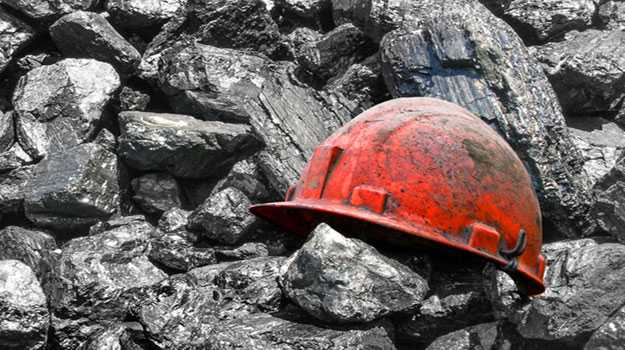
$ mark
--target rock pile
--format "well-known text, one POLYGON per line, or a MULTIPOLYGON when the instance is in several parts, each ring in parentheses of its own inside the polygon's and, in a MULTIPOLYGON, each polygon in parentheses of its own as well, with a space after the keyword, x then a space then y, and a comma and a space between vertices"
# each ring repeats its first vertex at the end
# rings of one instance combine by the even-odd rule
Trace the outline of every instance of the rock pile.
POLYGON ((282 350, 353 349, 617 349, 625 344, 625 49, 625 2, 580 0, 243 0, 0 0, 0 349, 135 349, 278 349, 282 350), (485 120, 510 143, 530 172, 545 218, 546 293, 527 299, 510 278, 490 264, 460 261, 456 256, 432 254, 347 236, 322 223, 304 240, 254 217, 247 208, 254 203, 281 199, 299 176, 316 145, 360 112, 389 98, 429 95, 457 103, 485 120))

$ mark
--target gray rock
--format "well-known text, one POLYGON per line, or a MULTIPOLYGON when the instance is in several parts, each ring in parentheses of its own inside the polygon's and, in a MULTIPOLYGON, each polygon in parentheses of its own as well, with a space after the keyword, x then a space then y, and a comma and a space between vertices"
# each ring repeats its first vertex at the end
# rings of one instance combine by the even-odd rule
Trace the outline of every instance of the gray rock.
MULTIPOLYGON (((404 0, 397 1, 393 0, 368 0, 364 1, 352 0, 332 0, 333 19, 336 24, 352 23, 363 29, 364 32, 372 39, 379 42, 386 33, 400 26, 405 21, 412 21, 414 17, 411 17, 415 2, 404 0)), ((425 3, 421 0, 420 3, 425 3)))
POLYGON ((87 10, 95 7, 99 0, 2 0, 2 3, 34 19, 49 22, 65 14, 78 10, 87 10))
POLYGON ((177 177, 188 178, 200 178, 210 176, 215 172, 234 163, 239 159, 259 148, 260 144, 256 137, 252 132, 249 126, 238 124, 230 124, 214 121, 201 121, 189 116, 181 115, 141 112, 124 112, 119 115, 121 134, 118 140, 119 144, 118 153, 130 167, 141 170, 165 170, 177 177))
POLYGON ((372 247, 359 240, 346 238, 326 224, 321 224, 312 232, 308 241, 288 259, 282 270, 281 283, 285 293, 293 302, 318 319, 333 323, 368 322, 394 312, 407 310, 419 306, 428 291, 428 284, 426 280, 404 265, 382 255, 372 247))
POLYGON ((521 307, 511 319, 517 326, 518 333, 527 339, 547 341, 550 346, 575 346, 582 344, 618 310, 625 302, 625 296, 622 292, 625 279, 625 245, 611 243, 597 244, 583 240, 584 241, 562 242, 544 245, 543 252, 547 261, 545 276, 546 291, 542 295, 534 297, 521 307))
POLYGON ((115 153, 117 148, 117 144, 116 137, 109 130, 105 129, 101 129, 100 131, 93 140, 93 143, 97 144, 101 146, 110 152, 115 153))
POLYGON ((623 307, 618 311, 612 315, 610 319, 601 326, 591 337, 584 347, 585 350, 619 350, 625 343, 625 307, 623 307))
POLYGON ((15 142, 15 130, 14 126, 13 113, 11 112, 4 113, 0 110, 0 153, 3 153, 9 151, 15 142))
POLYGON ((293 75, 294 65, 284 62, 275 63, 260 56, 198 44, 182 43, 163 52, 160 82, 161 87, 170 97, 170 102, 174 109, 201 112, 194 115, 231 120, 247 120, 259 135, 266 146, 258 155, 257 160, 271 186, 277 193, 284 194, 290 184, 295 182, 315 147, 341 125, 351 119, 351 112, 343 104, 345 98, 335 94, 326 94, 314 90, 297 81, 293 75))
POLYGON ((117 158, 114 154, 95 144, 82 144, 61 153, 51 154, 34 167, 34 174, 26 186, 24 203, 26 216, 37 225, 60 230, 67 229, 75 229, 87 227, 95 223, 99 220, 107 218, 114 213, 119 204, 119 192, 117 158))
POLYGON ((191 212, 178 208, 171 208, 163 213, 160 218, 158 224, 158 229, 166 233, 170 233, 179 231, 184 230, 188 222, 188 218, 191 212))
POLYGON ((8 226, 0 231, 0 260, 6 260, 10 259, 20 261, 30 267, 40 282, 47 279, 49 274, 52 272, 55 261, 53 250, 57 249, 56 243, 53 237, 48 234, 41 231, 30 230, 15 226, 8 226))
POLYGON ((153 240, 152 239, 149 255, 150 260, 160 266, 164 266, 172 270, 185 272, 195 268, 216 263, 215 250, 211 248, 202 248, 194 247, 193 245, 183 233, 172 233, 164 234, 153 240))
POLYGON ((590 29, 582 32, 573 31, 567 34, 564 41, 547 44, 536 48, 536 56, 541 63, 554 89, 563 108, 568 115, 594 115, 601 113, 614 116, 620 113, 622 99, 625 86, 625 73, 620 69, 625 63, 625 32, 620 30, 604 31, 590 29))
POLYGON ((590 214, 596 227, 594 226, 587 228, 586 233, 592 233, 593 229, 597 233, 609 234, 621 242, 625 242, 625 232, 623 229, 625 222, 625 155, 622 154, 612 169, 600 179, 596 183, 594 189, 597 196, 597 200, 590 214))
POLYGON ((449 349, 462 350, 471 350, 475 349, 486 350, 513 349, 524 349, 523 344, 513 336, 508 335, 505 326, 496 322, 485 323, 461 329, 442 336, 438 338, 429 345, 425 350, 445 350, 449 349))
POLYGON ((600 28, 609 30, 622 29, 625 25, 625 3, 619 0, 609 1, 604 0, 599 2, 596 17, 600 28))
POLYGON ((528 52, 514 31, 480 4, 473 1, 452 1, 440 2, 428 0, 415 4, 412 10, 417 23, 388 33, 381 44, 381 56, 385 80, 392 96, 427 96, 441 98, 461 105, 491 124, 504 136, 524 162, 530 172, 546 219, 551 222, 560 234, 576 236, 586 220, 585 214, 593 199, 588 190, 587 177, 580 161, 581 157, 569 135, 555 95, 540 66, 528 52))
POLYGON ((15 260, 0 260, 0 311, 0 347, 9 350, 30 350, 43 349, 46 345, 49 322, 49 315, 46 303, 46 298, 36 277, 30 268, 22 262, 15 260))
POLYGON ((570 118, 567 122, 569 131, 573 141, 581 153, 584 160, 584 168, 590 179, 590 186, 592 186, 613 168, 625 148, 625 131, 616 124, 600 117, 576 117, 570 118))
POLYGON ((332 21, 331 17, 332 5, 330 0, 275 0, 274 8, 272 9, 272 13, 278 13, 284 22, 291 25, 306 25, 315 28, 323 29, 332 26, 332 21))
POLYGON ((360 29, 351 24, 344 24, 325 34, 317 40, 301 45, 296 51, 296 58, 301 68, 316 79, 319 79, 324 82, 338 75, 346 70, 352 64, 360 61, 370 55, 372 46, 368 44, 365 36, 360 29))
POLYGON ((121 111, 145 111, 150 101, 150 96, 147 94, 129 87, 124 85, 119 95, 119 107, 121 111))
POLYGON ((0 153, 0 172, 5 173, 28 165, 34 163, 34 161, 23 149, 18 142, 15 142, 11 148, 7 151, 0 153))
POLYGON ((33 167, 31 166, 25 167, 17 168, 8 172, 0 174, 0 213, 16 213, 23 212, 24 208, 24 200, 27 183, 33 176, 33 167))
POLYGON ((109 64, 88 59, 65 59, 55 64, 36 68, 21 77, 15 89, 13 101, 17 115, 17 134, 20 145, 32 157, 38 159, 44 157, 47 153, 67 149, 88 139, 93 134, 105 106, 120 85, 119 76, 109 64))
POLYGON ((215 252, 217 257, 219 261, 244 260, 252 259, 261 257, 265 257, 269 256, 269 251, 266 245, 262 243, 254 242, 249 242, 241 245, 241 246, 231 249, 217 249, 215 252))
POLYGON ((124 324, 114 323, 113 324, 105 326, 92 333, 88 340, 81 344, 78 350, 140 350, 144 348, 137 344, 136 344, 132 338, 131 332, 124 324))
POLYGON ((177 182, 171 175, 164 173, 152 173, 133 179, 131 183, 134 194, 132 198, 142 210, 148 214, 155 214, 159 215, 172 208, 181 207, 180 190, 177 182))
POLYGON ((233 187, 229 187, 207 198, 205 202, 195 209, 189 217, 187 227, 192 230, 199 231, 201 236, 205 237, 218 242, 226 244, 236 244, 249 236, 257 225, 257 218, 252 214, 248 210, 252 203, 244 193, 233 187))
POLYGON ((121 36, 102 15, 93 12, 77 11, 62 17, 49 28, 52 39, 61 52, 66 56, 91 58, 110 63, 122 74, 132 74, 140 63, 141 56, 137 50, 121 36))
POLYGON ((129 29, 139 29, 162 24, 174 16, 174 14, 186 4, 186 0, 108 0, 106 3, 106 9, 110 16, 110 21, 119 27, 129 29))
POLYGON ((22 21, 6 12, 2 9, 0 9, 0 73, 2 73, 11 61, 16 53, 29 43, 34 37, 35 33, 34 29, 22 21))
POLYGON ((36 51, 32 53, 27 54, 24 56, 17 59, 16 64, 19 69, 26 72, 44 65, 50 65, 56 63, 62 59, 62 56, 57 52, 36 51))
POLYGON ((531 44, 543 43, 549 41, 554 41, 561 40, 565 33, 572 30, 583 30, 591 26, 596 10, 596 3, 592 0, 514 0, 510 1, 506 1, 501 17, 511 25, 523 39, 526 43, 531 44))

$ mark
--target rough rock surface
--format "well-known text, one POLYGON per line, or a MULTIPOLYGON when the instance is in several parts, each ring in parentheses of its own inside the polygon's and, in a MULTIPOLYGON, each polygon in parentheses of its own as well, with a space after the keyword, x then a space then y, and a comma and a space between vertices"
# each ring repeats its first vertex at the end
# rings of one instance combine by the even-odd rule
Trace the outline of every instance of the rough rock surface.
POLYGON ((0 260, 17 260, 29 266, 40 282, 49 277, 48 275, 52 272, 55 261, 55 256, 54 252, 57 248, 55 239, 47 233, 40 231, 29 230, 16 226, 8 226, 0 230, 0 260))
POLYGON ((584 348, 586 350, 600 349, 607 350, 617 350, 625 344, 625 306, 612 315, 612 317, 599 328, 592 336, 586 344, 584 348))
POLYGON ((99 220, 108 218, 118 208, 120 195, 118 173, 117 158, 114 154, 95 144, 82 144, 63 152, 51 154, 35 166, 33 176, 29 181, 25 190, 25 196, 24 203, 26 216, 37 225, 60 230, 67 229, 77 229, 87 227, 95 223, 99 220))
POLYGON ((282 272, 281 281, 285 294, 296 304, 313 316, 321 320, 333 323, 368 322, 391 313, 414 308, 420 304, 428 291, 428 282, 406 266, 382 255, 374 248, 359 240, 346 238, 326 224, 320 224, 312 233, 308 240, 285 264, 282 272))
POLYGON ((122 37, 102 15, 93 12, 77 11, 62 17, 50 27, 50 34, 57 47, 65 56, 91 58, 110 63, 120 72, 124 74, 131 74, 139 64, 141 56, 135 48, 122 37))
POLYGON ((127 29, 137 29, 162 24, 172 17, 181 8, 186 5, 187 0, 108 0, 105 5, 113 23, 118 26, 127 29))
POLYGON ((28 266, 18 260, 0 260, 0 347, 9 350, 35 350, 45 348, 49 323, 49 315, 46 303, 46 298, 36 277, 28 266))
POLYGON ((165 233, 169 233, 176 232, 180 230, 184 230, 188 222, 188 217, 192 212, 177 208, 171 208, 163 213, 159 220, 158 224, 158 228, 165 233))
POLYGON ((36 32, 28 25, 22 21, 1 9, 0 10, 0 73, 2 73, 13 58, 15 54, 32 40, 36 32))
MULTIPOLYGON (((289 25, 303 25, 314 28, 323 29, 333 26, 331 15, 332 7, 331 1, 327 0, 275 0, 272 13, 279 13, 279 16, 289 25)), ((280 23, 284 25, 285 23, 280 23)))
POLYGON ((8 152, 15 142, 15 133, 13 113, 12 112, 4 113, 0 112, 0 153, 8 152))
POLYGON ((350 118, 351 114, 344 104, 346 99, 340 95, 318 92, 298 81, 293 74, 294 66, 285 62, 275 63, 260 56, 198 44, 183 43, 164 52, 160 77, 161 88, 170 96, 170 102, 174 109, 201 117, 249 122, 265 144, 265 148, 257 156, 258 163, 273 189, 283 194, 291 183, 296 181, 314 147, 350 118))
POLYGON ((127 86, 124 86, 121 91, 119 95, 119 107, 120 111, 145 111, 147 108, 150 101, 150 96, 142 91, 136 90, 127 86))
POLYGON ((134 193, 132 198, 145 213, 150 214, 160 214, 171 208, 181 206, 180 191, 178 184, 172 176, 166 173, 151 173, 134 179, 130 182, 134 193))
MULTIPOLYGON (((378 43, 386 33, 402 25, 403 21, 412 21, 413 6, 419 4, 408 1, 380 0, 357 1, 351 0, 332 0, 333 19, 336 24, 352 23, 363 29, 368 36, 378 43)), ((422 1, 418 3, 427 3, 427 1, 422 1)))
POLYGON ((596 182, 594 189, 597 195, 597 201, 591 212, 591 216, 597 226, 592 228, 598 230, 598 233, 606 233, 612 236, 621 242, 625 242, 625 233, 622 228, 625 223, 625 155, 621 155, 612 169, 596 182))
POLYGON ((448 349, 463 350, 470 350, 474 349, 487 350, 512 349, 523 348, 524 344, 519 339, 509 335, 504 324, 494 322, 477 325, 461 329, 442 336, 438 338, 429 345, 425 350, 444 350, 448 349))
POLYGON ((257 225, 258 219, 249 212, 249 206, 252 204, 247 196, 239 190, 233 187, 229 187, 212 195, 202 204, 195 209, 188 218, 188 228, 194 230, 199 231, 201 236, 205 237, 220 243, 229 244, 236 244, 250 235, 257 225))
POLYGON ((32 70, 20 78, 13 95, 13 102, 17 116, 17 134, 20 145, 32 158, 40 158, 51 152, 63 150, 83 142, 93 135, 105 106, 120 85, 119 76, 109 64, 89 59, 78 59, 68 58, 54 64, 40 67, 32 70))
POLYGON ((99 0, 2 0, 2 3, 34 19, 38 20, 51 21, 65 14, 78 10, 87 10, 95 7, 99 0))
POLYGON ((164 170, 175 176, 185 178, 200 178, 209 176, 216 171, 234 163, 245 154, 253 152, 260 147, 260 143, 249 127, 241 124, 231 124, 214 121, 201 121, 189 116, 133 111, 120 113, 119 117, 121 132, 119 139, 119 155, 130 167, 141 170, 164 170))
POLYGON ((151 248, 149 254, 150 260, 160 266, 164 266, 172 270, 185 272, 195 268, 216 263, 215 250, 211 248, 202 248, 194 247, 192 243, 187 238, 184 232, 176 232, 163 235, 151 241, 151 248))
POLYGON ((401 28, 387 34, 381 44, 381 56, 385 80, 393 97, 412 96, 432 96, 451 101, 463 106, 493 125, 501 132, 527 166, 532 177, 546 219, 556 223, 561 234, 575 236, 586 218, 585 214, 592 200, 587 187, 587 177, 579 160, 581 157, 569 135, 556 96, 536 61, 528 52, 515 32, 502 21, 490 14, 481 4, 471 1, 425 2, 415 5, 414 16, 420 20, 417 27, 401 28))
POLYGON ((608 116, 614 116, 618 119, 621 113, 621 107, 625 85, 625 74, 621 68, 625 62, 625 34, 622 30, 604 31, 590 29, 582 32, 573 31, 567 34, 564 41, 547 44, 536 48, 536 56, 542 64, 564 110, 571 115, 604 113, 608 116))
POLYGON ((625 25, 625 2, 618 0, 610 1, 612 0, 604 0, 599 2, 596 18, 599 25, 602 29, 614 30, 615 29, 622 29, 625 25))

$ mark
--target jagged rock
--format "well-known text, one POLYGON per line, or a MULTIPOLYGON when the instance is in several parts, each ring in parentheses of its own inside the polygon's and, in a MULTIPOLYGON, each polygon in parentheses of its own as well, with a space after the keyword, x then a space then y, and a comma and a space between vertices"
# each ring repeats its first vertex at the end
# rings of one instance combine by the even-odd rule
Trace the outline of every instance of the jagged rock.
POLYGON ((596 16, 599 26, 603 29, 613 30, 618 29, 622 29, 625 25, 625 3, 619 0, 611 1, 602 0, 598 5, 596 16))
POLYGON ((7 151, 0 153, 0 172, 3 173, 11 171, 28 165, 33 163, 34 161, 22 148, 19 143, 15 142, 11 148, 7 151))
POLYGON ((11 213, 22 212, 24 208, 24 199, 27 182, 33 177, 33 167, 31 166, 17 168, 8 172, 0 174, 0 213, 11 213))
POLYGON ((163 213, 160 218, 158 224, 158 228, 165 233, 169 233, 176 232, 180 230, 184 230, 188 222, 188 218, 191 212, 178 208, 171 208, 163 213))
POLYGON ((37 20, 51 21, 65 14, 78 10, 87 10, 91 9, 97 5, 98 0, 2 0, 2 3, 21 12, 30 17, 37 20))
POLYGON ((0 73, 2 73, 11 61, 16 53, 29 43, 33 38, 35 34, 35 30, 22 21, 6 12, 2 9, 0 9, 0 73))
POLYGON ((149 255, 150 260, 160 266, 164 266, 170 269, 184 272, 199 267, 216 263, 215 250, 210 248, 202 248, 194 247, 192 243, 188 240, 184 233, 167 233, 155 239, 151 242, 151 247, 149 255))
POLYGON ((139 64, 141 56, 137 50, 121 36, 103 16, 94 12, 77 11, 62 17, 50 27, 50 34, 56 45, 63 54, 70 57, 80 57, 91 58, 110 63, 122 74, 132 74, 139 64))
POLYGON ((496 127, 516 151, 530 171, 546 219, 553 224, 559 234, 574 236, 578 234, 586 219, 585 214, 593 199, 588 190, 587 177, 580 162, 581 156, 571 139, 555 95, 540 66, 528 52, 515 32, 476 1, 437 1, 429 0, 413 5, 413 17, 419 19, 415 27, 404 27, 387 34, 381 44, 381 56, 385 80, 392 97, 415 96, 438 97, 461 105, 496 127))
POLYGON ((547 261, 545 276, 546 292, 534 297, 519 308, 511 318, 516 325, 520 335, 527 339, 547 341, 551 347, 575 346, 584 342, 625 303, 625 296, 622 292, 625 284, 625 245, 610 243, 598 244, 585 240, 580 241, 550 243, 543 246, 543 253, 547 261))
POLYGON ((78 350, 142 350, 143 348, 132 339, 132 335, 128 328, 123 324, 115 323, 101 328, 93 332, 89 339, 82 343, 78 350))
MULTIPOLYGON (((355 1, 353 0, 332 0, 333 17, 335 24, 340 25, 346 23, 352 23, 363 29, 364 32, 372 39, 379 42, 386 33, 400 26, 405 20, 412 21, 411 14, 416 3, 408 1, 380 0, 355 1)), ((427 1, 421 1, 418 3, 426 3, 427 1)))
POLYGON ((485 323, 458 330, 442 336, 438 338, 429 345, 425 350, 445 350, 449 349, 460 350, 471 350, 475 349, 486 350, 513 349, 524 349, 523 344, 517 339, 513 335, 509 335, 505 326, 496 322, 485 323))
MULTIPOLYGON (((432 269, 428 283, 430 287, 430 292, 428 298, 424 300, 416 312, 401 313, 392 318, 396 329, 396 335, 399 341, 408 344, 428 344, 438 337, 458 329, 494 320, 493 309, 484 284, 485 276, 480 264, 473 264, 465 262, 465 264, 450 263, 449 259, 442 258, 432 259, 432 269)), ((487 274, 493 274, 496 272, 489 270, 487 274)))
POLYGON ((274 9, 273 7, 272 12, 278 13, 287 24, 294 25, 306 25, 315 28, 324 29, 332 27, 332 21, 331 17, 332 5, 330 0, 275 0, 274 9))
POLYGON ((594 189, 597 196, 597 200, 589 215, 593 218, 596 227, 588 228, 587 233, 593 229, 600 231, 594 233, 606 233, 618 240, 625 243, 625 232, 623 229, 625 222, 625 154, 622 154, 612 169, 600 179, 596 183, 594 189))
POLYGON ((0 348, 10 350, 34 350, 43 349, 46 345, 49 322, 49 315, 46 303, 46 298, 36 277, 30 268, 22 262, 15 260, 0 260, 0 311, 0 348))
POLYGON ((326 81, 338 75, 346 70, 350 65, 363 59, 372 54, 372 46, 367 43, 367 39, 360 29, 351 24, 344 24, 325 34, 317 40, 301 45, 296 51, 296 58, 301 68, 316 79, 326 81))
POLYGON ((311 234, 310 238, 298 251, 294 253, 284 265, 281 277, 281 283, 285 293, 293 302, 318 319, 333 323, 368 322, 388 314, 417 307, 423 300, 428 290, 428 282, 403 264, 382 255, 372 247, 359 240, 346 238, 326 224, 320 224, 311 234))
POLYGON ((218 242, 226 244, 235 244, 248 237, 255 228, 257 224, 257 218, 252 214, 248 210, 252 203, 244 193, 233 187, 228 187, 207 198, 205 202, 195 209, 189 217, 187 227, 192 230, 199 231, 201 236, 205 237, 218 242))
POLYGON ((17 260, 29 266, 33 272, 40 281, 46 279, 51 272, 54 265, 54 255, 53 250, 57 249, 56 243, 53 237, 48 234, 41 231, 30 230, 15 226, 8 226, 0 231, 0 260, 9 260, 7 259, 17 260))
POLYGON ((621 30, 603 31, 590 29, 582 32, 573 31, 567 34, 564 41, 547 44, 536 48, 536 56, 541 63, 554 89, 563 108, 568 115, 583 115, 603 113, 612 116, 618 114, 621 108, 625 86, 625 73, 620 69, 625 63, 625 32, 621 30))
POLYGON ((284 62, 273 62, 260 56, 198 44, 181 43, 163 53, 160 80, 161 87, 170 97, 170 102, 175 110, 196 111, 194 115, 231 120, 247 120, 261 137, 266 146, 258 155, 257 160, 270 185, 277 193, 284 194, 290 184, 296 181, 313 149, 333 131, 351 118, 351 112, 342 104, 346 98, 335 94, 327 94, 313 90, 297 81, 293 75, 294 65, 284 62))
POLYGON ((99 220, 108 218, 115 211, 119 204, 119 192, 117 158, 114 154, 95 144, 82 144, 61 153, 51 154, 35 166, 33 176, 29 181, 25 190, 24 206, 27 218, 38 225, 60 230, 88 227, 99 220))
POLYGON ((56 63, 62 59, 61 55, 57 52, 44 52, 37 52, 31 53, 19 58, 16 62, 16 64, 21 71, 27 72, 36 68, 38 68, 44 65, 50 65, 56 63))
POLYGON ((165 273, 150 263, 147 258, 150 236, 154 230, 152 226, 136 217, 132 217, 122 221, 105 224, 102 228, 112 227, 103 232, 73 239, 63 245, 61 255, 56 266, 57 277, 51 283, 51 306, 60 327, 55 327, 55 333, 65 333, 63 324, 81 322, 81 317, 96 320, 119 321, 124 320, 133 304, 132 298, 144 288, 157 284, 167 277, 165 273))
POLYGON ((623 307, 618 311, 594 333, 584 347, 585 350, 619 350, 625 343, 625 307, 623 307))
POLYGON ((131 29, 137 29, 149 27, 162 24, 174 16, 175 13, 186 4, 187 0, 108 0, 106 3, 106 9, 110 16, 111 22, 122 28, 131 29))
POLYGON ((124 86, 121 91, 119 97, 119 107, 121 111, 145 111, 150 101, 150 96, 138 90, 133 89, 127 86, 124 86))
MULTIPOLYGON (((159 60, 163 52, 183 37, 205 44, 225 48, 252 49, 276 58, 283 56, 286 50, 281 43, 281 35, 277 25, 273 20, 263 0, 220 0, 216 1, 188 0, 184 10, 179 12, 164 26, 162 31, 155 37, 146 50, 141 64, 142 76, 149 79, 156 78, 159 60)), ((187 112, 176 111, 180 113, 189 113, 187 112)))
POLYGON ((572 30, 583 30, 591 26, 596 10, 596 6, 595 1, 591 0, 513 0, 509 1, 498 1, 504 4, 494 11, 512 26, 523 39, 527 43, 531 45, 544 42, 561 40, 565 33, 572 30))
POLYGON ((38 159, 51 152, 64 150, 87 140, 94 132, 104 107, 120 84, 119 76, 109 64, 89 59, 65 59, 57 63, 33 69, 19 79, 13 97, 13 102, 17 116, 17 134, 20 145, 32 157, 38 159))
POLYGON ((576 117, 568 120, 568 128, 573 141, 582 154, 584 161, 584 167, 590 179, 590 186, 592 186, 613 168, 619 158, 625 149, 625 131, 616 124, 600 117, 576 117))
POLYGON ((188 178, 199 178, 206 177, 223 168, 234 163, 240 158, 260 148, 260 144, 248 125, 230 124, 214 121, 201 121, 189 116, 169 114, 142 112, 122 112, 119 116, 121 132, 118 149, 120 157, 125 160, 128 166, 141 170, 165 170, 177 177, 188 178))
POLYGON ((217 259, 221 261, 242 260, 246 260, 256 258, 269 256, 269 251, 266 245, 262 243, 254 242, 249 242, 241 245, 241 246, 231 249, 218 249, 215 251, 217 259))
POLYGON ((180 191, 177 181, 170 175, 165 173, 152 173, 136 178, 131 181, 132 188, 134 192, 133 199, 143 211, 149 214, 160 214, 172 208, 181 206, 180 191))
POLYGON ((12 147, 15 142, 15 136, 14 138, 15 131, 14 127, 13 114, 12 112, 4 113, 0 110, 0 153, 6 152, 12 147))
POLYGON ((101 146, 110 152, 115 153, 117 148, 117 144, 115 135, 113 135, 110 131, 106 129, 102 129, 93 140, 93 143, 97 144, 101 146))

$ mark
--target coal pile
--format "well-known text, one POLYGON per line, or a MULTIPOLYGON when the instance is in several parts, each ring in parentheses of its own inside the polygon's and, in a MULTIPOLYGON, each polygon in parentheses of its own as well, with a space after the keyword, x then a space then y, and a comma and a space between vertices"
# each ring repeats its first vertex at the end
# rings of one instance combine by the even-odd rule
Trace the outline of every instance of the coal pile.
POLYGON ((625 2, 581 0, 101 0, 0 0, 0 349, 95 350, 213 349, 296 350, 341 349, 620 349, 625 347, 625 76, 625 2), (484 120, 510 144, 528 170, 542 209, 546 292, 527 298, 507 274, 488 264, 347 235, 328 224, 319 224, 306 240, 252 215, 247 208, 256 203, 280 201, 300 175, 316 146, 362 111, 389 99, 414 96, 435 97, 456 103, 484 120))

